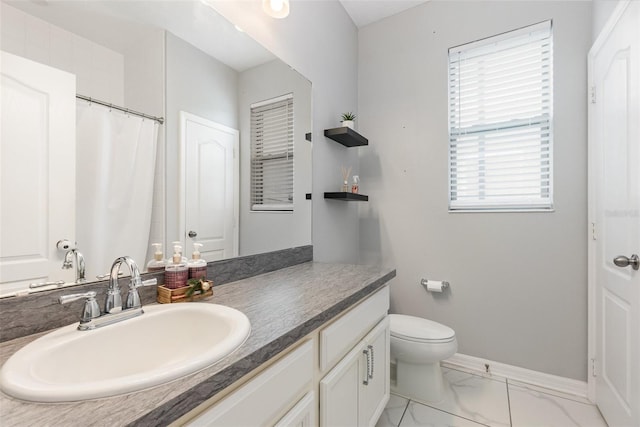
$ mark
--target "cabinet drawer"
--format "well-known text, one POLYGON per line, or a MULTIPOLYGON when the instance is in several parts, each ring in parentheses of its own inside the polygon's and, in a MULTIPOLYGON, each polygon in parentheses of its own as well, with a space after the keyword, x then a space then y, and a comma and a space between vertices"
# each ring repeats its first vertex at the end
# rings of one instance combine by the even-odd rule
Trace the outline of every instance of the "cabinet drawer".
POLYGON ((320 333, 320 371, 324 372, 336 363, 385 316, 389 308, 389 287, 386 286, 375 294, 359 304, 330 325, 323 329, 320 333))
POLYGON ((313 376, 313 344, 311 339, 261 373, 220 402, 214 405, 187 425, 192 426, 255 426, 273 423, 276 417, 296 402, 312 384, 313 376))

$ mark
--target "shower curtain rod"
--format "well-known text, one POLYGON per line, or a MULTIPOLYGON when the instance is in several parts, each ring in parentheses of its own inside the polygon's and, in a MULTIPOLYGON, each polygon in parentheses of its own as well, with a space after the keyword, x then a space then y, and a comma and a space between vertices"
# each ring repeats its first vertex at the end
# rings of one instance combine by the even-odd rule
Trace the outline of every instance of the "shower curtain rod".
POLYGON ((90 103, 95 103, 101 105, 127 113, 133 115, 156 121, 161 124, 165 123, 164 122, 164 118, 152 116, 139 112, 125 108, 114 105, 113 104, 98 100, 93 98, 78 94, 76 94, 76 98, 84 100, 90 103))

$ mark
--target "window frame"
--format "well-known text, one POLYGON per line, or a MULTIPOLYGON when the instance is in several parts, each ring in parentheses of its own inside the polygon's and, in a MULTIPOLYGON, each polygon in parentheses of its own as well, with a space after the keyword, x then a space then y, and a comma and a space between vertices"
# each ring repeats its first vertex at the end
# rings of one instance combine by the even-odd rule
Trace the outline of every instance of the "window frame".
MULTIPOLYGON (((553 99, 554 92, 553 65, 553 24, 551 19, 542 22, 450 48, 448 52, 448 105, 448 120, 447 124, 448 142, 448 209, 449 213, 464 212, 554 212, 553 195, 554 178, 553 173, 553 99), (460 123, 460 105, 464 105, 460 100, 460 77, 452 70, 464 61, 461 57, 466 53, 471 57, 486 57, 501 51, 505 45, 527 35, 531 38, 523 45, 535 45, 536 39, 530 35, 546 31, 548 35, 539 39, 548 42, 549 53, 540 59, 541 69, 540 96, 542 101, 539 114, 523 118, 512 115, 501 121, 479 121, 471 126, 463 127, 460 123), (490 200, 482 198, 484 189, 496 191, 498 186, 492 187, 483 183, 482 155, 484 151, 482 147, 486 142, 487 137, 499 138, 502 132, 513 134, 519 132, 534 132, 539 128, 540 135, 537 140, 539 144, 532 147, 534 152, 539 149, 540 180, 539 189, 542 194, 538 197, 530 197, 528 201, 524 195, 488 196, 490 200), (461 201, 457 199, 459 178, 458 168, 461 163, 457 154, 455 161, 451 158, 460 148, 460 140, 467 136, 477 137, 477 142, 471 142, 477 162, 477 181, 472 184, 477 186, 476 193, 477 198, 469 201, 461 201), (545 91, 545 78, 548 83, 548 95, 545 91), (452 53, 456 58, 452 61, 452 53)), ((486 76, 479 71, 472 76, 479 78, 482 83, 476 86, 484 89, 486 76)), ((501 154, 508 152, 510 148, 502 148, 501 154)), ((478 98, 486 103, 488 98, 478 98)), ((522 150, 523 144, 515 148, 522 150)), ((467 159, 474 159, 471 154, 467 159)))

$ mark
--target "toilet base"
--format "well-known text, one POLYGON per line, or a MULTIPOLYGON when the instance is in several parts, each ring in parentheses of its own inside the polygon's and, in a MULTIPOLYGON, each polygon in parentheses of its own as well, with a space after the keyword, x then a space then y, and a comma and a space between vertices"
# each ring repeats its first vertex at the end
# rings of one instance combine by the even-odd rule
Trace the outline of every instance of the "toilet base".
POLYGON ((397 380, 395 389, 397 393, 406 397, 412 398, 418 401, 435 403, 443 400, 444 396, 444 383, 441 368, 439 362, 423 364, 415 364, 404 362, 397 360, 396 369, 396 376, 397 380))

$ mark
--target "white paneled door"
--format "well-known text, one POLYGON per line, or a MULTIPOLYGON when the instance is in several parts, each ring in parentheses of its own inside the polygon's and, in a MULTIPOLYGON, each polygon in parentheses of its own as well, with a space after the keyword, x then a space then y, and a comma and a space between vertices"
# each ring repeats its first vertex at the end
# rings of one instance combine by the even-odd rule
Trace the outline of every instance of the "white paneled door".
POLYGON ((194 242, 202 243, 201 257, 209 262, 238 255, 239 169, 238 149, 239 143, 239 131, 186 112, 180 112, 181 134, 181 151, 183 155, 181 162, 183 180, 185 187, 181 193, 184 197, 181 227, 186 243, 184 253, 188 258, 192 252, 194 242))
POLYGON ((74 75, 6 52, 1 52, 1 87, 0 214, 0 294, 6 294, 39 283, 62 280, 70 282, 75 280, 75 271, 62 269, 64 253, 57 250, 56 245, 58 240, 66 239, 75 242, 75 95, 76 83, 74 75))
POLYGON ((592 324, 595 330, 595 346, 593 356, 595 360, 595 400, 609 426, 640 426, 640 271, 637 258, 640 253, 640 1, 621 2, 589 54, 590 78, 593 93, 590 102, 590 211, 593 230, 591 253, 591 277, 594 288, 592 311, 596 313, 592 324))

